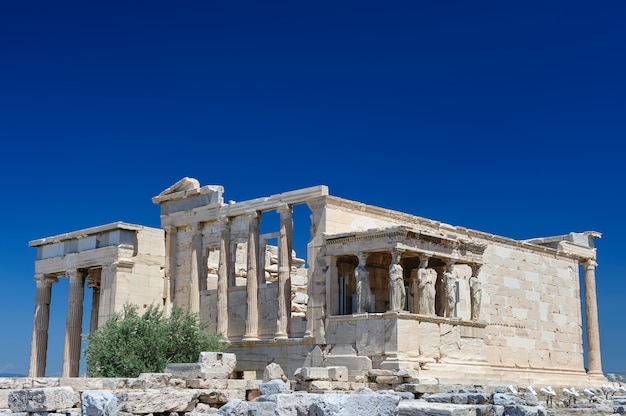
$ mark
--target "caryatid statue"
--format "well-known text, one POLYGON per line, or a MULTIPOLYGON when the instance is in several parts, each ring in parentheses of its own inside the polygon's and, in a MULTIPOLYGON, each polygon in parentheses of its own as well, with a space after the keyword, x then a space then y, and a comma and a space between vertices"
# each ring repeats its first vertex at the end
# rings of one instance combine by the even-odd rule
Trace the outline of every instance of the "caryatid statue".
POLYGON ((456 302, 456 277, 454 273, 454 261, 449 261, 446 265, 446 269, 444 273, 445 304, 445 316, 449 318, 454 316, 455 312, 456 302))
POLYGON ((364 313, 369 312, 371 303, 371 289, 369 281, 369 274, 365 267, 367 257, 367 253, 358 253, 359 263, 354 271, 356 282, 357 313, 364 313))
POLYGON ((435 289, 432 275, 426 267, 428 266, 429 256, 422 256, 420 259, 420 263, 417 274, 418 291, 419 295, 417 307, 417 314, 434 315, 435 313, 435 289))
POLYGON ((482 284, 479 278, 480 268, 481 270, 481 265, 472 265, 472 275, 469 280, 470 291, 471 311, 471 320, 475 321, 479 319, 481 306, 482 288, 482 284))
POLYGON ((406 292, 404 284, 403 269, 400 263, 402 252, 402 250, 393 250, 391 254, 392 258, 389 268, 389 298, 390 302, 389 309, 392 311, 404 310, 406 299, 406 292))

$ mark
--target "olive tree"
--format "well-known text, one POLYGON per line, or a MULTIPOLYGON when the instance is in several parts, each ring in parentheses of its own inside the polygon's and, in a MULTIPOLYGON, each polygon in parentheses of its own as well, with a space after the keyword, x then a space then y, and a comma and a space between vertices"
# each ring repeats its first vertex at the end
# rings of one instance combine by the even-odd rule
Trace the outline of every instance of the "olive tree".
POLYGON ((84 352, 87 364, 87 377, 136 377, 141 373, 162 372, 168 363, 196 362, 201 351, 223 351, 227 346, 226 341, 221 333, 216 334, 207 332, 208 324, 201 319, 198 314, 187 311, 175 306, 167 317, 158 306, 150 305, 143 314, 139 313, 137 305, 126 304, 122 311, 112 315, 102 328, 86 336, 87 346, 84 352))

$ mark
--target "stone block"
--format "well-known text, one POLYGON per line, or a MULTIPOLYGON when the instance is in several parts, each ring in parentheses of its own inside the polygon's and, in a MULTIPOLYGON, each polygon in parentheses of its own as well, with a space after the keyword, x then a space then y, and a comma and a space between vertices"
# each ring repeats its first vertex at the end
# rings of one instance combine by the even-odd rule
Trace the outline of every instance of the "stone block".
POLYGON ((330 380, 329 372, 328 368, 322 367, 303 367, 301 370, 301 378, 304 380, 330 380))
POLYGON ((426 415, 449 416, 477 416, 475 406, 471 405, 460 405, 445 403, 428 402, 420 400, 404 400, 399 402, 397 409, 398 416, 419 416, 426 415))
POLYGON ((80 401, 79 395, 71 387, 51 387, 49 388, 18 390, 14 390, 9 394, 8 401, 9 408, 14 412, 49 412, 58 410, 71 408, 80 401))
MULTIPOLYGON (((272 402, 275 406, 275 413, 271 413, 269 414, 282 415, 287 415, 306 416, 310 415, 309 411, 312 403, 323 395, 313 393, 297 392, 292 393, 277 394, 262 396, 257 399, 257 403, 266 402, 272 402)), ((259 413, 260 416, 265 414, 259 413)))
POLYGON ((119 404, 118 410, 130 413, 152 413, 175 412, 188 412, 193 410, 198 402, 198 394, 196 390, 129 390, 127 391, 118 391, 114 392, 119 404))
POLYGON ((103 390, 103 379, 101 378, 72 377, 65 378, 59 378, 59 387, 71 387, 75 391, 79 392, 87 390, 103 390))
POLYGON ((382 375, 376 377, 376 383, 381 384, 400 384, 403 382, 403 378, 393 375, 382 375))
POLYGON ((235 399, 246 400, 246 389, 197 389, 199 403, 212 404, 224 404, 231 400, 235 399))
POLYGON ((130 387, 134 389, 150 389, 165 388, 170 386, 170 381, 173 375, 169 373, 141 373, 137 378, 130 382, 130 387))
POLYGON ((9 409, 8 400, 9 395, 12 391, 13 390, 7 389, 0 389, 0 409, 9 409))
POLYGON ((117 416, 117 399, 111 391, 92 390, 82 391, 81 398, 81 412, 82 416, 117 416))
POLYGON ((327 394, 321 396, 310 405, 309 416, 352 416, 355 414, 365 414, 364 411, 369 416, 387 416, 396 414, 396 409, 400 401, 400 397, 394 394, 382 393, 368 393, 342 394, 327 394))

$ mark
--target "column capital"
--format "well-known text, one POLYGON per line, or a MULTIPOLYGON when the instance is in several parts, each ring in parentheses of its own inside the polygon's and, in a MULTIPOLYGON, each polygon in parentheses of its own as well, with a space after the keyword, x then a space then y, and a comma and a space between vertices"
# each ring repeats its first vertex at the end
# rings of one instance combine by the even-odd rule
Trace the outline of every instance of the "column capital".
POLYGON ((479 273, 483 265, 481 264, 470 264, 471 269, 472 271, 472 275, 477 276, 479 273))
POLYGON ((281 204, 276 207, 276 211, 279 213, 291 213, 292 211, 292 206, 288 204, 281 204))
POLYGON ((598 264, 595 259, 588 259, 583 262, 584 267, 594 267, 594 268, 598 266, 598 264))
POLYGON ((418 257, 420 261, 419 268, 426 268, 431 257, 430 255, 424 254, 420 254, 418 257))
POLYGON ((259 216, 260 216, 258 211, 249 211, 244 214, 244 215, 248 220, 253 219, 259 218, 259 216))
POLYGON ((455 264, 455 260, 453 259, 446 259, 445 262, 445 268, 447 272, 452 272, 453 268, 455 264))
POLYGON ((46 284, 52 284, 58 282, 58 277, 54 276, 47 276, 43 274, 35 274, 34 279, 37 283, 46 284))

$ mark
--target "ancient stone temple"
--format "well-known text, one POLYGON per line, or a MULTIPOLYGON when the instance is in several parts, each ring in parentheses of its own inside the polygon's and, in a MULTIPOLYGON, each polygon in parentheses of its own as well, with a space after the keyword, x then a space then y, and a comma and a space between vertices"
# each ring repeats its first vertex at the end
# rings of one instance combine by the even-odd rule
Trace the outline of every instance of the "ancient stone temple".
POLYGON ((71 280, 63 374, 77 376, 77 342, 85 283, 92 288, 94 311, 91 325, 95 328, 126 302, 143 305, 155 302, 167 308, 174 304, 199 312, 211 323, 211 328, 228 336, 230 352, 236 352, 238 371, 262 371, 269 362, 277 362, 290 374, 304 366, 347 366, 351 377, 360 377, 372 369, 410 370, 443 383, 483 383, 493 381, 534 382, 577 385, 603 381, 595 287, 596 250, 593 243, 601 235, 593 231, 519 241, 331 196, 326 186, 317 186, 241 202, 224 202, 222 186, 201 186, 195 179, 184 178, 153 198, 160 210, 162 231, 121 222, 30 242, 38 251, 36 271, 37 292, 31 358, 31 375, 41 375, 45 368, 48 312, 54 280, 65 276, 71 280), (310 214, 304 228, 294 227, 294 209, 304 207, 310 214), (306 235, 295 236, 308 242, 306 253, 293 252, 294 230, 304 230, 306 235), (262 224, 273 215, 276 227, 262 234, 262 224))

